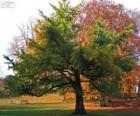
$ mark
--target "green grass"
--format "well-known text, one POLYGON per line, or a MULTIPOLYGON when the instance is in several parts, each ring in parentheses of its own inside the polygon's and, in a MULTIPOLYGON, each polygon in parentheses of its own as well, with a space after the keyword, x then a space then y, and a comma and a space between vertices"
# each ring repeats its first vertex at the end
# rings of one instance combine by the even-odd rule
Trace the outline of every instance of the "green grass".
MULTIPOLYGON (((70 114, 74 111, 71 109, 69 109, 65 107, 60 105, 61 104, 29 104, 27 105, 12 105, 4 106, 0 106, 0 116, 70 116, 70 114)), ((86 116, 140 116, 140 112, 130 112, 114 111, 88 111, 88 115, 86 116)))

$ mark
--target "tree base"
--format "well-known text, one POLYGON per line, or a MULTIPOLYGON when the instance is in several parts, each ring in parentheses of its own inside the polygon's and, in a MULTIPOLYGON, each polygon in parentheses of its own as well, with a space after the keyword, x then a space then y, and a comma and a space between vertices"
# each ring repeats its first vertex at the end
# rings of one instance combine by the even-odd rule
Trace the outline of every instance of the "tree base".
POLYGON ((77 115, 81 116, 82 115, 86 115, 87 114, 86 111, 75 111, 71 114, 73 115, 77 115))

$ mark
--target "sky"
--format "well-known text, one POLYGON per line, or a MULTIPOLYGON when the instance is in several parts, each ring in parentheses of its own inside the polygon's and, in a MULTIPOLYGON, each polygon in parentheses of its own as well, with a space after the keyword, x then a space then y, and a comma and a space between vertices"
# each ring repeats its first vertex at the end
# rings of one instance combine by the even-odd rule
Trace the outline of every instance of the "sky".
MULTIPOLYGON (((12 72, 8 70, 7 65, 6 63, 5 65, 5 61, 3 57, 4 53, 6 56, 9 46, 9 44, 15 36, 19 36, 20 32, 19 34, 18 26, 21 26, 22 24, 26 24, 30 21, 28 20, 36 19, 40 18, 38 11, 38 9, 42 10, 44 13, 44 14, 48 15, 52 13, 52 9, 49 4, 49 3, 56 4, 58 3, 57 0, 0 0, 0 77, 11 73, 12 72), (10 2, 13 4, 6 4, 6 2, 10 2)), ((130 9, 140 9, 140 0, 113 0, 117 3, 121 3, 126 7, 130 9)), ((83 0, 70 0, 71 4, 73 5, 78 4, 78 3, 83 0)))

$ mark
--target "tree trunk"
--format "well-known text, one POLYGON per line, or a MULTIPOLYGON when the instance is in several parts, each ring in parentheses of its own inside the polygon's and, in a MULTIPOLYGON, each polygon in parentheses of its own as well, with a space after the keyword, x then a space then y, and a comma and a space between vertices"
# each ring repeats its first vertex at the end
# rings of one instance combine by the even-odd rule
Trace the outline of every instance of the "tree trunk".
POLYGON ((140 96, 140 83, 139 81, 138 88, 138 94, 137 92, 139 98, 140 96))
POLYGON ((86 114, 86 113, 83 101, 83 97, 82 93, 78 92, 76 94, 76 99, 75 110, 74 114, 86 114))
POLYGON ((85 107, 84 106, 83 93, 83 92, 80 81, 80 77, 79 75, 76 79, 77 81, 76 82, 73 86, 76 96, 76 99, 75 110, 73 114, 78 114, 82 115, 86 114, 85 107))

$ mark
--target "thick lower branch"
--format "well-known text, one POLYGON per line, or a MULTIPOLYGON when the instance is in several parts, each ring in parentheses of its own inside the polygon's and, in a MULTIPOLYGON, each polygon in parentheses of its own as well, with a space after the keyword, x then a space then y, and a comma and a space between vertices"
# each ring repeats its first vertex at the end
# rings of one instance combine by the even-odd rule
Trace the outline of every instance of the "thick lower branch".
MULTIPOLYGON (((56 88, 60 88, 67 85, 74 84, 74 82, 69 82, 67 83, 63 83, 56 85, 55 85, 48 89, 44 88, 44 91, 40 92, 42 93, 34 92, 30 91, 29 93, 26 93, 33 96, 40 97, 47 93, 52 91, 56 88)), ((39 89, 39 91, 40 91, 40 90, 39 89)))

